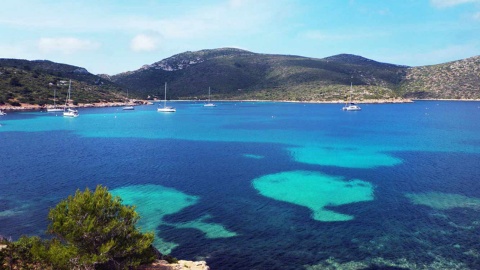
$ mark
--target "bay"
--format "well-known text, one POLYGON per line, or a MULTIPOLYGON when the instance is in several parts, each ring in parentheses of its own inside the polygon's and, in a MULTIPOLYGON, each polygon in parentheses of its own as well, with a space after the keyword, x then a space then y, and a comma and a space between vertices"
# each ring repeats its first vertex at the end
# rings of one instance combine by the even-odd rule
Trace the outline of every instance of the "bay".
POLYGON ((157 249, 182 259, 205 260, 212 269, 318 269, 332 268, 356 269, 382 265, 418 269, 425 265, 434 268, 480 269, 480 214, 480 102, 419 101, 406 104, 364 104, 360 112, 343 112, 340 104, 282 103, 276 102, 222 102, 210 108, 194 102, 172 102, 177 109, 175 114, 158 113, 155 106, 137 106, 134 111, 122 111, 120 107, 80 109, 78 118, 72 119, 43 112, 14 112, 0 118, 0 235, 15 239, 24 234, 45 236, 48 209, 76 191, 102 184, 128 204, 135 204, 142 218, 139 225, 144 231, 155 231, 157 249))

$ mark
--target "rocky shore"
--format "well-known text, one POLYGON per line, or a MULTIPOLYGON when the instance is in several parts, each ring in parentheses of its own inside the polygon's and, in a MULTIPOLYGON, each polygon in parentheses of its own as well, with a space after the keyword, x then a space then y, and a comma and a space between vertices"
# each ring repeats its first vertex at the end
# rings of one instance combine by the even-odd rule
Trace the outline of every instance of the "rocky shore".
MULTIPOLYGON (((141 105, 147 105, 152 103, 144 100, 140 101, 136 101, 127 103, 122 102, 100 103, 91 103, 72 105, 67 106, 73 108, 94 108, 111 107, 115 107, 141 105)), ((40 110, 44 110, 54 106, 41 106, 37 104, 29 104, 21 103, 20 106, 14 106, 5 104, 0 106, 0 110, 11 111, 19 111, 40 110)), ((65 106, 61 105, 56 107, 62 108, 65 106)))
POLYGON ((162 260, 157 260, 157 261, 149 265, 145 266, 141 266, 136 269, 137 270, 210 270, 205 261, 191 261, 179 260, 178 263, 171 264, 166 261, 162 260))
MULTIPOLYGON (((361 104, 377 104, 400 103, 411 103, 417 101, 480 101, 479 99, 414 99, 416 100, 401 98, 393 98, 389 99, 369 99, 356 101, 356 103, 361 104)), ((152 105, 153 103, 147 100, 138 100, 128 103, 115 102, 109 103, 90 103, 86 104, 70 105, 70 107, 75 108, 91 108, 114 107, 141 105, 152 105)), ((274 102, 297 103, 307 103, 330 104, 342 104, 346 102, 344 100, 322 101, 302 101, 280 100, 215 100, 212 102, 274 102)), ((37 104, 20 104, 20 106, 15 106, 4 104, 6 105, 0 105, 0 110, 7 111, 26 111, 33 110, 31 111, 39 110, 37 111, 46 110, 50 106, 41 106, 37 104)), ((200 102, 203 100, 174 100, 177 101, 188 101, 192 102, 195 101, 200 102)), ((63 108, 63 106, 59 106, 57 107, 63 108)))
MULTIPOLYGON (((143 265, 136 268, 135 270, 210 270, 209 266, 207 265, 205 261, 192 261, 180 260, 176 263, 168 263, 167 261, 163 260, 158 260, 148 265, 143 265)), ((7 245, 0 245, 0 250, 1 250, 7 247, 7 245)))

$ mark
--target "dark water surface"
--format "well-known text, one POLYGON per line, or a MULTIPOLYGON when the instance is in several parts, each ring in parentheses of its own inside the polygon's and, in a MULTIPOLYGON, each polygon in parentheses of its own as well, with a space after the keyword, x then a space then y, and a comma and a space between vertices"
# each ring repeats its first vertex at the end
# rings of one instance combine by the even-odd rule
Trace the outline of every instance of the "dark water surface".
POLYGON ((329 268, 356 269, 379 266, 419 269, 480 269, 480 102, 436 102, 404 104, 363 105, 361 112, 343 112, 340 105, 326 104, 226 102, 209 109, 198 103, 176 102, 177 112, 170 114, 156 112, 156 106, 138 106, 135 111, 122 111, 118 108, 82 109, 78 118, 70 119, 42 112, 11 113, 0 118, 0 235, 15 239, 22 235, 45 235, 48 210, 78 189, 93 188, 98 184, 105 185, 128 204, 135 204, 142 217, 140 228, 156 233, 156 245, 161 251, 182 259, 205 260, 212 269, 321 269, 329 268))

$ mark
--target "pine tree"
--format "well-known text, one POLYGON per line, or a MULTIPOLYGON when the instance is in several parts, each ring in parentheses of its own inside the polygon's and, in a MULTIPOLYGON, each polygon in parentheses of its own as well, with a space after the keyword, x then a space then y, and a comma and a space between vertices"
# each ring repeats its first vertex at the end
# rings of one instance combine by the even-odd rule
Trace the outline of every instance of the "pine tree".
POLYGON ((75 264, 86 269, 92 269, 97 265, 107 263, 121 269, 130 266, 138 265, 143 262, 153 259, 152 246, 154 238, 153 233, 142 234, 135 226, 140 217, 135 211, 135 207, 122 205, 120 197, 113 197, 106 188, 98 185, 93 193, 87 188, 84 192, 78 191, 74 196, 70 196, 65 200, 61 201, 56 207, 50 210, 48 217, 51 222, 49 226, 49 232, 53 234, 66 244, 75 247, 76 251, 75 264))

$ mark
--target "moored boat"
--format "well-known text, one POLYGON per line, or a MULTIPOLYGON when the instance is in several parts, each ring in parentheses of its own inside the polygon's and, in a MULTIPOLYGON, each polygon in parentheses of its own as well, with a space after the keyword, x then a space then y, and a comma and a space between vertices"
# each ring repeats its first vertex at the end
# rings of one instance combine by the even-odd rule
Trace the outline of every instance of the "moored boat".
POLYGON ((71 79, 69 83, 68 93, 66 99, 65 106, 63 110, 63 116, 66 117, 78 117, 79 115, 77 110, 69 108, 68 105, 68 101, 70 100, 71 90, 71 79))
POLYGON ((176 112, 176 109, 174 107, 166 106, 166 99, 167 87, 167 83, 165 83, 165 88, 164 99, 164 103, 163 107, 158 107, 157 110, 159 112, 176 112))
POLYGON ((361 109, 361 107, 356 104, 357 103, 352 102, 352 95, 353 85, 351 82, 350 93, 350 101, 345 103, 345 105, 342 109, 342 110, 347 111, 360 111, 361 109))
POLYGON ((60 112, 64 111, 64 109, 57 107, 56 102, 56 90, 54 87, 54 100, 53 98, 54 103, 53 107, 49 107, 47 108, 47 112, 60 112))
POLYGON ((216 106, 215 104, 211 102, 210 97, 210 86, 209 88, 208 101, 209 102, 203 105, 205 107, 216 107, 216 106))

